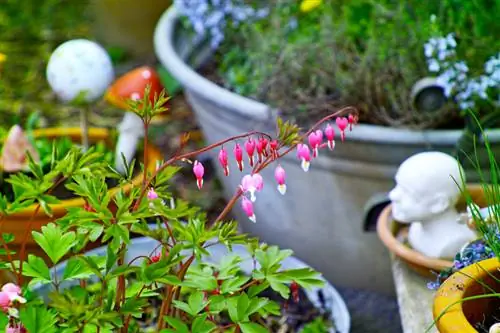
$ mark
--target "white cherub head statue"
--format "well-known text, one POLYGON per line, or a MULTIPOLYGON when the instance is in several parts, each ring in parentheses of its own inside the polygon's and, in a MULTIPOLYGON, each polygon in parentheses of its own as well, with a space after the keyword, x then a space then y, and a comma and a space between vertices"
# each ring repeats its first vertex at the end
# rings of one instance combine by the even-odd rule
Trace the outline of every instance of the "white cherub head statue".
POLYGON ((455 182, 461 183, 461 168, 456 159, 449 155, 439 152, 424 152, 412 156, 404 161, 400 166, 395 176, 396 186, 390 193, 390 198, 392 202, 392 210, 394 218, 401 222, 407 223, 424 221, 449 210, 454 210, 461 193, 459 188, 455 182))
POLYGON ((464 224, 459 222, 461 217, 455 206, 462 193, 458 184, 461 184, 463 175, 461 167, 455 158, 442 152, 423 152, 412 156, 401 164, 395 176, 396 186, 389 194, 392 204, 392 210, 393 216, 398 222, 411 223, 408 238, 410 245, 420 252, 430 257, 453 258, 464 244, 475 238, 475 233, 464 224))

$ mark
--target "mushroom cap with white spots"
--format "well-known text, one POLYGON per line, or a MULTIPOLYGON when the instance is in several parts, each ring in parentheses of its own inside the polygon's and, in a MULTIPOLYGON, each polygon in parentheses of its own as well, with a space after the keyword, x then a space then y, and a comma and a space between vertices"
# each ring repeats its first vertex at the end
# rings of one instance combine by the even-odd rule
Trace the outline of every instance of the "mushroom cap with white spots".
POLYGON ((70 102, 83 92, 85 102, 92 102, 100 99, 114 79, 114 71, 112 62, 106 50, 98 44, 92 41, 84 39, 74 39, 66 42, 57 47, 52 54, 47 65, 46 74, 48 82, 52 89, 61 101, 66 102, 70 102))

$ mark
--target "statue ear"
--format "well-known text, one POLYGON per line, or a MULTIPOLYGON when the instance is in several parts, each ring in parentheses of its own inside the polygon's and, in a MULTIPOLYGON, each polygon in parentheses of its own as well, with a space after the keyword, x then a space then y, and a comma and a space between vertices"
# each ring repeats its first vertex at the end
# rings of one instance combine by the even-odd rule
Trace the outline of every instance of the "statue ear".
POLYGON ((440 213, 448 209, 450 205, 450 202, 449 197, 443 194, 438 194, 433 197, 433 199, 430 203, 429 208, 431 213, 436 214, 440 213))

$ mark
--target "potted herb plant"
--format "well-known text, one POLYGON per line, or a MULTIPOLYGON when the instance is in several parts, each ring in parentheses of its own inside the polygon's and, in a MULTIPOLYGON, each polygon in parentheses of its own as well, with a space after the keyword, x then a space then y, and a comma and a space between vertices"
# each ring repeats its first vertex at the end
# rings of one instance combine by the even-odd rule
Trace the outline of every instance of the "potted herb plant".
MULTIPOLYGON (((182 84, 208 142, 214 142, 225 136, 251 129, 270 130, 277 114, 306 125, 315 116, 344 105, 355 105, 360 111, 360 123, 343 145, 330 154, 320 154, 310 177, 294 184, 286 201, 282 201, 278 210, 274 205, 276 194, 270 194, 256 205, 256 210, 266 214, 264 224, 243 224, 244 229, 282 246, 293 246, 297 253, 322 269, 326 276, 339 284, 393 292, 390 267, 385 251, 374 235, 363 233, 363 210, 375 194, 389 191, 397 166, 408 156, 430 149, 457 154, 463 149, 469 152, 475 128, 461 115, 461 108, 471 107, 483 117, 485 126, 494 127, 498 112, 498 51, 490 32, 495 23, 490 14, 492 8, 487 0, 465 4, 469 10, 452 2, 425 2, 417 3, 382 1, 324 1, 318 0, 265 2, 263 7, 251 7, 244 1, 217 2, 201 1, 196 3, 180 0, 160 18, 155 34, 156 54, 169 73, 182 84), (331 253, 350 253, 330 264, 331 253), (304 208, 295 210, 297 202, 305 202, 304 208), (308 225, 306 233, 300 226, 308 225), (341 201, 342 206, 331 204, 341 201)), ((224 178, 227 196, 238 183, 237 175, 224 178)), ((492 143, 500 139, 498 130, 489 130, 492 143)), ((290 157, 282 162, 287 166, 294 164, 290 157)), ((293 178, 300 170, 289 169, 293 178)), ((263 173, 264 179, 270 179, 273 174, 263 173)), ((237 217, 243 215, 242 210, 236 210, 237 217)))
MULTIPOLYGON (((70 176, 72 182, 65 187, 89 203, 84 207, 73 207, 61 218, 32 233, 33 238, 46 254, 50 264, 58 265, 64 257, 69 257, 67 261, 55 267, 52 273, 45 261, 33 254, 21 259, 2 263, 16 275, 15 281, 3 285, 0 292, 0 325, 10 332, 63 332, 72 331, 95 332, 332 332, 349 332, 349 321, 345 306, 331 286, 313 269, 290 257, 292 252, 267 245, 238 232, 237 222, 227 219, 227 215, 236 202, 243 207, 247 218, 255 222, 259 217, 253 212, 253 202, 260 200, 264 183, 260 172, 270 166, 276 171, 275 190, 284 193, 288 182, 280 160, 299 146, 303 166, 307 166, 309 149, 304 143, 312 134, 319 135, 325 123, 337 117, 343 117, 351 109, 344 109, 323 118, 305 133, 292 123, 278 121, 276 136, 254 131, 230 137, 195 151, 185 152, 184 148, 146 174, 141 182, 128 190, 120 189, 114 197, 108 193, 105 178, 109 165, 99 163, 77 168, 70 176), (222 170, 226 170, 228 160, 224 152, 225 146, 241 138, 251 138, 261 135, 271 140, 260 160, 256 159, 253 171, 246 174, 227 205, 213 221, 208 221, 204 212, 189 203, 174 197, 169 191, 170 180, 183 164, 191 168, 199 189, 203 191, 204 165, 195 158, 203 152, 217 148, 223 162, 222 170), (105 247, 82 254, 81 250, 89 237, 101 236, 105 247), (131 233, 143 234, 144 238, 131 240, 131 233), (289 311, 295 315, 286 317, 289 311), (116 209, 109 208, 112 202, 116 209)), ((144 121, 146 132, 152 118, 162 110, 162 98, 151 105, 146 96, 142 103, 136 103, 131 109, 144 121)), ((12 235, 4 233, 2 238, 4 251, 8 254, 12 235)), ((19 199, 6 214, 15 213, 26 200, 19 199)), ((54 162, 54 170, 65 170, 67 161, 54 162)), ((130 178, 121 176, 120 184, 130 183, 130 178)), ((40 166, 31 162, 30 169, 34 172, 40 166)), ((33 187, 37 180, 25 179, 33 187)), ((46 190, 38 196, 51 196, 46 190)))

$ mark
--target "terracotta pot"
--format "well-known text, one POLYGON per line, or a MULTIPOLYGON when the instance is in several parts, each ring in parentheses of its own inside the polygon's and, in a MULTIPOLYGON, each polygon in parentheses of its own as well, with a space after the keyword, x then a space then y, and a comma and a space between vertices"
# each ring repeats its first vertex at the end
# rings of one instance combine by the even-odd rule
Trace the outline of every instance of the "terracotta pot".
POLYGON ((433 315, 436 322, 436 326, 440 333, 472 333, 477 331, 472 325, 476 323, 483 322, 486 316, 490 314, 500 306, 498 297, 489 297, 473 300, 469 300, 461 302, 464 298, 480 295, 486 295, 492 293, 480 284, 482 283, 496 291, 500 291, 500 282, 496 279, 500 278, 500 263, 497 258, 491 258, 480 262, 467 267, 449 277, 441 286, 437 292, 434 300, 433 309, 433 315))
MULTIPOLYGON (((380 239, 388 249, 407 264, 411 268, 419 274, 431 279, 435 278, 435 272, 439 273, 442 270, 453 266, 453 262, 449 260, 436 259, 428 257, 412 249, 409 245, 404 243, 408 233, 409 225, 395 221, 392 217, 392 205, 387 205, 379 216, 377 224, 377 232, 380 239)), ((475 202, 481 207, 485 207, 487 204, 484 197, 481 185, 474 185, 470 184, 468 189, 475 202)), ((457 205, 459 210, 465 210, 466 205, 463 197, 457 205)))
MULTIPOLYGON (((82 198, 77 197, 71 199, 63 200, 58 204, 50 205, 53 211, 53 216, 49 217, 40 209, 37 210, 37 205, 32 205, 23 210, 11 215, 4 217, 0 225, 0 232, 13 234, 15 237, 14 243, 9 244, 9 249, 14 251, 18 254, 22 243, 26 238, 26 251, 37 255, 44 256, 43 252, 32 239, 31 231, 41 229, 41 227, 65 215, 68 208, 75 207, 82 207, 85 203, 82 198)), ((49 138, 68 137, 75 141, 81 140, 81 132, 80 128, 49 128, 34 131, 34 137, 44 137, 49 138)), ((89 138, 91 142, 104 141, 112 145, 110 133, 107 129, 97 128, 91 128, 89 131, 89 138)), ((156 162, 162 160, 162 156, 158 149, 151 145, 148 148, 147 168, 153 172, 156 167, 156 162)), ((142 181, 142 173, 136 176, 132 182, 134 186, 139 186, 142 181)), ((120 188, 113 188, 109 190, 111 195, 115 194, 120 188)), ((129 191, 133 185, 127 185, 122 187, 125 191, 129 191)), ((100 246, 100 243, 90 245, 90 248, 100 246)))

